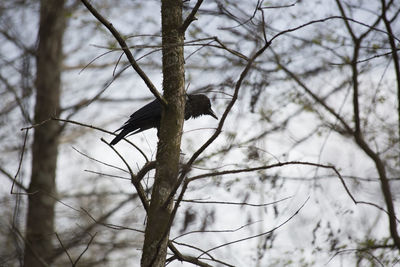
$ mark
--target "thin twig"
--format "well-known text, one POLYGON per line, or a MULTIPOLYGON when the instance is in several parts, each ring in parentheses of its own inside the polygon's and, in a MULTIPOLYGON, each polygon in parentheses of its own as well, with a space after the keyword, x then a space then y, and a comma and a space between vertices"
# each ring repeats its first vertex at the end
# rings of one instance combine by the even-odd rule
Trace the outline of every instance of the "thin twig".
POLYGON ((55 232, 55 234, 61 246, 68 258, 72 266, 74 266, 74 263, 68 251, 64 246, 62 241, 57 232, 55 232))
POLYGON ((184 236, 196 233, 229 233, 236 232, 246 227, 257 223, 262 222, 262 220, 259 221, 251 222, 238 227, 234 229, 213 230, 196 230, 184 233, 173 238, 172 241, 176 241, 175 240, 184 236))
MULTIPOLYGON (((72 120, 67 119, 63 119, 55 117, 50 117, 52 118, 47 119, 40 123, 29 126, 20 129, 22 130, 26 130, 38 127, 52 120, 78 125, 84 127, 93 129, 112 135, 116 136, 117 135, 115 132, 111 132, 106 130, 102 128, 72 120)), ((124 140, 134 147, 143 156, 147 163, 149 160, 144 152, 137 146, 124 137, 123 140, 124 140)))
POLYGON ((96 162, 106 166, 109 167, 114 168, 120 171, 122 171, 128 173, 128 171, 124 170, 124 169, 107 163, 94 158, 82 152, 73 146, 72 145, 72 149, 76 151, 76 152, 89 159, 96 162))
POLYGON ((23 145, 21 150, 21 154, 17 171, 14 177, 12 185, 10 190, 10 194, 14 194, 13 189, 14 189, 14 185, 16 184, 20 187, 24 189, 25 193, 26 191, 29 195, 29 193, 34 193, 32 192, 28 192, 28 189, 26 188, 21 184, 17 181, 18 176, 22 165, 23 158, 25 151, 26 144, 28 135, 29 129, 26 129, 25 132, 24 140, 23 145))
POLYGON ((260 7, 260 9, 275 9, 286 8, 295 6, 300 0, 295 1, 294 3, 286 5, 269 6, 264 7, 260 7))
POLYGON ((74 263, 73 262, 73 266, 76 266, 78 262, 80 259, 88 249, 90 245, 94 239, 97 234, 97 232, 93 235, 92 235, 88 233, 91 237, 88 243, 87 244, 87 245, 80 255, 78 257, 74 263))
MULTIPOLYGON (((378 28, 374 27, 372 27, 369 25, 353 19, 341 16, 332 16, 321 19, 315 20, 313 20, 295 27, 280 32, 275 35, 271 38, 270 42, 272 42, 278 37, 287 33, 296 31, 300 29, 308 26, 313 24, 325 22, 331 20, 340 19, 346 21, 350 21, 368 28, 385 34, 388 35, 388 33, 378 28)), ((393 38, 400 42, 400 39, 394 36, 393 37, 393 38)))
POLYGON ((129 178, 117 175, 108 174, 101 172, 89 170, 85 169, 84 171, 89 173, 96 174, 100 176, 104 176, 112 178, 120 179, 125 180, 129 180, 130 182, 131 178, 129 178))
MULTIPOLYGON (((303 208, 310 198, 309 196, 302 205, 297 209, 295 213, 293 213, 290 217, 280 224, 272 229, 268 231, 255 235, 244 238, 239 239, 225 243, 210 249, 206 251, 208 253, 214 250, 237 243, 245 241, 258 237, 273 233, 275 231, 283 226, 293 219, 300 211, 303 208)), ((205 254, 203 253, 198 256, 199 257, 200 257, 205 254)))
POLYGON ((245 206, 256 207, 264 207, 276 204, 292 198, 293 197, 287 197, 276 201, 270 202, 269 203, 255 204, 244 202, 240 202, 220 201, 211 201, 203 200, 205 201, 199 200, 186 200, 184 199, 180 202, 186 202, 198 204, 210 204, 229 205, 245 206))
POLYGON ((95 223, 106 227, 109 228, 116 230, 129 230, 141 233, 145 233, 143 232, 145 231, 137 229, 128 227, 111 224, 103 223, 99 221, 101 220, 96 220, 87 210, 81 207, 81 210, 91 218, 95 223))

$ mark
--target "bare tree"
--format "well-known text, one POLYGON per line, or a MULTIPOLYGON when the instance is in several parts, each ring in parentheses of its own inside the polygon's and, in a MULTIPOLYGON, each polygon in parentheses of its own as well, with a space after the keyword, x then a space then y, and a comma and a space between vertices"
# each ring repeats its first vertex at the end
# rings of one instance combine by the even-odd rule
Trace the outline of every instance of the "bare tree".
MULTIPOLYGON (((28 213, 27 218, 24 266, 41 266, 46 265, 53 249, 54 220, 56 188, 56 175, 58 152, 58 141, 60 133, 60 127, 58 122, 54 121, 35 128, 35 130, 32 153, 32 172, 30 184, 28 190, 28 213)), ((42 123, 53 116, 58 116, 60 111, 61 73, 61 69, 63 54, 63 38, 66 22, 66 15, 64 7, 65 1, 45 1, 41 1, 40 10, 39 40, 37 52, 36 69, 37 69, 36 88, 36 98, 34 122, 38 124, 42 123)))

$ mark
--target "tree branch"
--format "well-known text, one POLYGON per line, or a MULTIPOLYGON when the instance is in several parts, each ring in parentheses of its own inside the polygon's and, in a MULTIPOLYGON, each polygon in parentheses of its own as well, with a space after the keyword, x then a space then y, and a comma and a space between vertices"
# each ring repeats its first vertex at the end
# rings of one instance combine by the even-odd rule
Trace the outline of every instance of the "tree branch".
POLYGON ((153 94, 163 105, 167 104, 166 100, 163 98, 154 85, 137 63, 129 49, 125 41, 120 34, 109 21, 102 16, 87 0, 80 0, 93 15, 99 21, 107 28, 118 42, 128 59, 130 63, 133 68, 143 80, 149 89, 153 94))
POLYGON ((203 1, 204 0, 198 0, 196 4, 189 15, 188 16, 183 23, 180 30, 183 34, 185 32, 190 24, 191 23, 196 20, 195 16, 203 1))
POLYGON ((170 240, 168 243, 168 245, 169 249, 176 255, 166 261, 172 262, 175 259, 179 259, 177 260, 188 262, 193 264, 197 266, 208 267, 212 267, 212 265, 210 265, 202 261, 201 261, 196 257, 185 255, 180 252, 174 245, 170 240))
POLYGON ((137 177, 133 172, 129 165, 126 161, 117 150, 113 146, 108 143, 102 138, 101 137, 101 141, 108 145, 120 158, 124 163, 128 169, 131 176, 131 181, 133 185, 134 185, 137 192, 144 208, 146 212, 148 211, 149 207, 149 201, 147 198, 145 191, 142 186, 139 179, 137 179, 137 177))

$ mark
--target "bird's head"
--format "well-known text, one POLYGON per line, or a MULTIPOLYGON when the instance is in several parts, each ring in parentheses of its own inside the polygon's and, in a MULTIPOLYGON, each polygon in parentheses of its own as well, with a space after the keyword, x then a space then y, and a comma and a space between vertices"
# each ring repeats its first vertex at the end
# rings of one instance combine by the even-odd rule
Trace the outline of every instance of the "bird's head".
POLYGON ((195 118, 202 115, 209 115, 216 119, 218 119, 211 107, 211 102, 209 98, 205 95, 201 94, 198 94, 194 95, 188 95, 188 98, 186 103, 185 114, 185 119, 189 119, 191 117, 195 118))

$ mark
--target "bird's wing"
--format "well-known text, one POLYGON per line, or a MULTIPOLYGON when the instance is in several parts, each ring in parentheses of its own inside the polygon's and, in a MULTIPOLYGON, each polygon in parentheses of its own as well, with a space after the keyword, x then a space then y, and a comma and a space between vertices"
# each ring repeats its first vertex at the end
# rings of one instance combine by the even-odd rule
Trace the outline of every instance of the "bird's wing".
POLYGON ((161 115, 161 103, 157 100, 155 100, 150 103, 144 106, 131 115, 129 120, 125 122, 123 126, 116 130, 116 132, 122 130, 111 142, 111 146, 117 144, 121 139, 130 134, 135 134, 142 131, 152 128, 156 127, 158 128, 160 123, 161 115))
POLYGON ((115 131, 123 130, 127 130, 131 132, 138 130, 138 132, 149 129, 154 127, 158 127, 161 115, 161 106, 160 101, 156 99, 138 110, 131 115, 128 121, 125 122, 124 125, 115 131))

